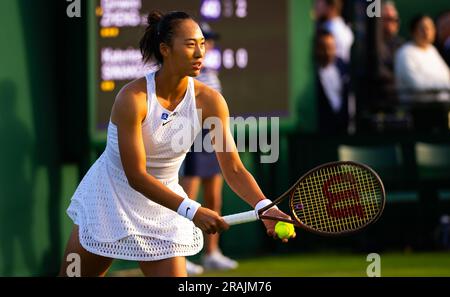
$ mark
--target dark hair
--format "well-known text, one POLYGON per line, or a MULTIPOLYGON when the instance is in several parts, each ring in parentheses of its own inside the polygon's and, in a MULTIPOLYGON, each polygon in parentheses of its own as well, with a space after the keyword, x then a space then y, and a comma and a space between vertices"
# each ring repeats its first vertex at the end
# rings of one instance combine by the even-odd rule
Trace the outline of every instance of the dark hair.
POLYGON ((442 20, 440 19, 445 19, 446 17, 450 17, 450 9, 446 9, 448 10, 445 10, 440 13, 439 14, 436 18, 435 21, 436 24, 440 22, 442 20))
POLYGON ((174 33, 177 26, 180 21, 193 18, 186 13, 185 12, 175 11, 164 14, 157 10, 155 10, 149 13, 147 20, 148 25, 142 38, 139 43, 143 61, 145 63, 153 61, 159 64, 163 64, 163 58, 160 52, 160 44, 163 43, 171 45, 174 33))
POLYGON ((343 6, 343 1, 341 0, 325 0, 326 5, 329 6, 336 8, 336 10, 340 13, 342 12, 343 6))
POLYGON ((423 14, 419 14, 412 18, 412 21, 411 19, 409 29, 411 34, 413 34, 417 29, 421 21, 426 18, 430 18, 431 19, 428 15, 423 14))

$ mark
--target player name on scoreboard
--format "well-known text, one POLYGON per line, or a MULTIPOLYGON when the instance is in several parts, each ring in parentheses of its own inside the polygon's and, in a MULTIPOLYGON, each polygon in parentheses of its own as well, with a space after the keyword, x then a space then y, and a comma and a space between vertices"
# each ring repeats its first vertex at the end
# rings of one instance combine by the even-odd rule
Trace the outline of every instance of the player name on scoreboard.
POLYGON ((262 116, 285 115, 289 113, 288 92, 288 75, 287 0, 279 1, 241 0, 157 0, 147 1, 141 0, 98 0, 91 2, 95 23, 91 28, 95 28, 93 41, 95 49, 92 54, 92 101, 93 126, 95 131, 105 131, 109 120, 110 111, 117 93, 126 83, 143 76, 150 71, 155 70, 155 66, 143 65, 139 42, 145 31, 148 13, 155 9, 165 12, 177 10, 187 12, 199 22, 208 22, 213 30, 220 34, 220 40, 216 42, 216 47, 206 53, 203 65, 218 71, 224 96, 228 103, 231 115, 236 116, 258 115, 262 116), (269 44, 277 44, 268 49, 269 44))

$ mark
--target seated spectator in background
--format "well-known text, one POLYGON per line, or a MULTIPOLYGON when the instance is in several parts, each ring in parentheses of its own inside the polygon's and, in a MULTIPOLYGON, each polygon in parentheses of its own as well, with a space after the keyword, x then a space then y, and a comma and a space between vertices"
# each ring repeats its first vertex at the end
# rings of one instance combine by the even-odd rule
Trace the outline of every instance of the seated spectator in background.
POLYGON ((317 23, 317 28, 326 30, 332 34, 335 40, 336 46, 336 55, 346 63, 350 62, 351 47, 354 40, 354 36, 350 28, 346 24, 341 16, 342 8, 342 0, 315 0, 314 12, 317 23))
POLYGON ((438 48, 442 56, 446 62, 449 67, 450 65, 450 10, 441 14, 437 19, 437 30, 438 48))
POLYGON ((319 123, 319 132, 324 133, 346 133, 348 125, 348 90, 349 76, 347 66, 336 54, 336 43, 332 34, 324 30, 320 30, 316 33, 315 48, 317 92, 318 111, 319 123))
POLYGON ((400 21, 396 7, 394 3, 390 1, 386 1, 382 7, 381 30, 381 40, 379 40, 378 62, 375 85, 376 83, 377 100, 382 100, 387 101, 386 104, 393 104, 397 101, 396 94, 396 86, 394 68, 394 58, 397 51, 404 43, 404 40, 398 34, 400 26, 400 21))
POLYGON ((398 50, 395 59, 395 71, 398 89, 402 99, 406 99, 405 92, 412 91, 424 91, 450 89, 450 71, 447 65, 436 49, 433 45, 436 34, 435 26, 432 19, 424 14, 413 18, 410 27, 410 32, 412 36, 412 41, 407 43, 398 50))

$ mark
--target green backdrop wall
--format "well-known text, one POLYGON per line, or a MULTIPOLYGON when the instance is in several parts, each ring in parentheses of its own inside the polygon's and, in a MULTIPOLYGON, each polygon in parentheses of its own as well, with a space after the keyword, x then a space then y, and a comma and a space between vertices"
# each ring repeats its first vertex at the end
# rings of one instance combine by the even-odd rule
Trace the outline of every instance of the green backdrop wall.
POLYGON ((78 59, 83 59, 86 44, 80 37, 84 38, 84 31, 82 21, 70 24, 65 19, 65 2, 51 5, 43 1, 17 0, 5 0, 0 3, 1 40, 0 53, 0 194, 0 275, 5 276, 19 275, 55 275, 58 270, 64 243, 70 230, 69 223, 64 213, 67 203, 79 179, 80 166, 84 164, 80 158, 82 154, 83 141, 85 84, 82 80, 85 76, 84 61, 80 63, 78 59))

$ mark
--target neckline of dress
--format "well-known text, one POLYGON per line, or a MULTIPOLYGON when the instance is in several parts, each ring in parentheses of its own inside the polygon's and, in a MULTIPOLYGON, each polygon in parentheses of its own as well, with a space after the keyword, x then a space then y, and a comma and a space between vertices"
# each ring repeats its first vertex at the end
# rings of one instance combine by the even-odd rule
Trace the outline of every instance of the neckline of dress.
POLYGON ((156 90, 156 72, 155 72, 151 75, 153 76, 152 81, 153 79, 153 89, 152 96, 155 98, 153 98, 157 103, 160 108, 169 113, 173 113, 174 112, 182 106, 186 100, 188 96, 191 80, 189 76, 188 78, 188 82, 186 90, 182 100, 179 102, 173 110, 170 110, 162 106, 157 97, 156 90))

